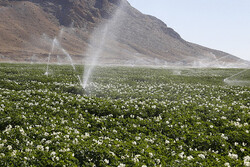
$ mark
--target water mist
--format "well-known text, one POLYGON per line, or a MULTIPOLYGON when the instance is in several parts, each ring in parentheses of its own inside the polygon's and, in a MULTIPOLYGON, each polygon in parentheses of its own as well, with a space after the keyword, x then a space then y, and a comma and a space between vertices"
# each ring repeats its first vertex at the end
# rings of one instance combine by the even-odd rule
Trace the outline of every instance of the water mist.
POLYGON ((118 7, 114 13, 113 17, 106 22, 97 27, 92 34, 90 40, 90 46, 87 51, 86 54, 87 52, 88 57, 85 61, 83 79, 81 83, 83 89, 87 89, 86 88, 88 85, 90 78, 90 77, 93 73, 94 68, 98 65, 98 61, 105 48, 105 45, 108 39, 110 39, 110 37, 108 34, 115 28, 118 21, 121 16, 122 10, 124 6, 124 1, 122 0, 121 1, 118 7))
POLYGON ((49 74, 49 65, 51 57, 51 54, 53 54, 56 40, 56 38, 54 38, 52 42, 51 52, 49 53, 48 58, 46 71, 44 75, 48 76, 49 74))

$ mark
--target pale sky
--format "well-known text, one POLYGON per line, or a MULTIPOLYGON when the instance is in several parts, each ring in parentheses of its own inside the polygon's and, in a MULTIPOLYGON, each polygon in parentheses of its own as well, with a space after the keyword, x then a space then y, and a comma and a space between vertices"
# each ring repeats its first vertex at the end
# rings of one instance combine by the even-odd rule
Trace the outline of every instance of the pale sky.
POLYGON ((131 5, 143 13, 152 15, 160 19, 180 34, 182 38, 188 41, 214 49, 220 50, 229 53, 246 60, 250 60, 250 0, 128 0, 131 5))

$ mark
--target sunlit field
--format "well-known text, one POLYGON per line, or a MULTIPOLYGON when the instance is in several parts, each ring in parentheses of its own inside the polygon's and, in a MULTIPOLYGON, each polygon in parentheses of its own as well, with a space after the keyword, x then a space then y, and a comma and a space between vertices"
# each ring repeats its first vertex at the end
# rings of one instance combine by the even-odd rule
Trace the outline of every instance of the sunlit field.
POLYGON ((88 87, 84 90, 79 83, 77 76, 83 76, 83 66, 76 66, 76 72, 71 66, 61 65, 54 65, 49 67, 49 75, 43 75, 46 71, 46 65, 10 64, 1 63, 0 69, 0 166, 104 166, 136 166, 140 167, 153 166, 198 166, 250 166, 250 125, 250 70, 238 69, 210 69, 174 68, 170 69, 138 67, 97 67, 93 73, 88 87))

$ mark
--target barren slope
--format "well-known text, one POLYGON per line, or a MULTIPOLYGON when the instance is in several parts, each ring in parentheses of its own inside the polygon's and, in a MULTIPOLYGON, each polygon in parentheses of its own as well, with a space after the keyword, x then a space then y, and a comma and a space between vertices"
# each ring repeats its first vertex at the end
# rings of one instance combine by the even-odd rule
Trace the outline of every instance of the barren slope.
MULTIPOLYGON (((97 28, 101 29, 102 25, 109 24, 107 33, 105 37, 105 41, 100 60, 104 63, 117 63, 121 64, 125 63, 144 64, 163 64, 167 63, 190 64, 204 62, 217 62, 217 60, 222 60, 228 62, 242 61, 237 58, 224 52, 214 50, 184 41, 179 34, 158 19, 152 16, 145 15, 135 9, 126 1, 122 3, 118 0, 25 0, 0 0, 0 60, 30 61, 32 57, 36 56, 37 61, 45 61, 48 54, 51 50, 52 40, 56 36, 64 49, 69 52, 78 63, 87 56, 92 56, 87 54, 87 50, 93 44, 91 41, 97 28)), ((64 54, 58 49, 53 52, 53 56, 60 55, 64 54)), ((53 61, 57 61, 55 57, 53 61)), ((95 38, 102 38, 97 36, 95 38)))

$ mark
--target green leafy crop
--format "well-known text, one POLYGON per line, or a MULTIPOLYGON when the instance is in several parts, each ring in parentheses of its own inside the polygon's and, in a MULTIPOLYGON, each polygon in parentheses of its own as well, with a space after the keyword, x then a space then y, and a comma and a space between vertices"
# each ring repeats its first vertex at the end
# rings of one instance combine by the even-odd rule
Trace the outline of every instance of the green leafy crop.
POLYGON ((250 136, 249 132, 250 112, 250 103, 249 70, 243 73, 238 77, 236 76, 229 81, 244 80, 239 86, 236 82, 232 86, 223 80, 241 71, 241 69, 164 69, 117 67, 97 67, 86 90, 82 89, 76 75, 82 74, 83 67, 77 66, 75 71, 69 66, 51 66, 49 75, 45 77, 46 66, 35 64, 31 65, 23 64, 0 64, 0 166, 120 166, 136 166, 140 167, 153 166, 250 166, 250 136))

